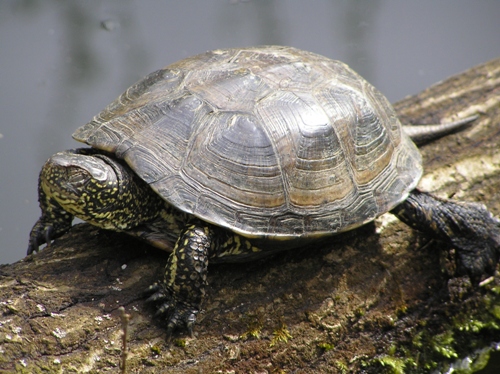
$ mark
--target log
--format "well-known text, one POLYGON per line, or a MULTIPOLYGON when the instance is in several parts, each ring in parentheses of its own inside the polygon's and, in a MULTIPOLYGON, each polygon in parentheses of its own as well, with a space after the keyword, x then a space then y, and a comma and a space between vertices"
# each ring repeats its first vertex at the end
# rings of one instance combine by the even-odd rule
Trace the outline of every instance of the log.
MULTIPOLYGON (((389 214, 384 214, 375 223, 336 237, 323 245, 308 246, 252 263, 212 265, 209 271, 209 290, 192 337, 179 332, 167 342, 162 321, 153 317, 155 309, 145 303, 141 292, 161 276, 167 255, 123 234, 99 230, 87 224, 79 224, 49 247, 16 263, 0 266, 0 373, 30 373, 49 372, 207 373, 364 372, 428 372, 457 362, 478 368, 486 362, 490 345, 500 339, 500 279, 497 274, 474 286, 467 277, 454 275, 453 250, 433 239, 410 229, 389 214), (127 345, 123 353, 120 306, 129 314, 127 345), (126 361, 126 368, 119 369, 122 361, 126 361)), ((471 127, 422 147, 425 171, 420 187, 441 196, 485 203, 496 216, 500 216, 500 59, 496 59, 439 83, 417 95, 406 98, 394 105, 403 123, 422 124, 445 122, 475 114, 481 115, 471 127)))

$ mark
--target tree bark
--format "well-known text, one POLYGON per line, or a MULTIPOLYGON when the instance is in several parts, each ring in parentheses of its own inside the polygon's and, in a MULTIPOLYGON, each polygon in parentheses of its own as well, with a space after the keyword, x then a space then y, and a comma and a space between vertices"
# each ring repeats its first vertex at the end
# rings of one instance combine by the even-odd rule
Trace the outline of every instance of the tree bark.
MULTIPOLYGON (((465 357, 473 357, 473 365, 481 366, 491 343, 500 340, 500 277, 492 277, 478 285, 472 285, 467 277, 454 276, 453 251, 431 238, 410 229, 387 213, 374 223, 337 237, 322 246, 309 246, 251 263, 209 266, 210 288, 192 338, 180 333, 167 343, 161 320, 153 318, 154 308, 144 303, 141 292, 161 276, 167 255, 122 234, 103 231, 86 224, 78 225, 47 248, 16 263, 0 266, 0 372, 36 373, 41 372, 119 372, 122 353, 120 305, 129 313, 126 373, 237 373, 400 372, 428 372, 465 357)), ((403 123, 421 124, 445 122, 475 114, 481 115, 471 127, 422 147, 425 174, 418 187, 439 195, 461 200, 483 202, 496 216, 500 216, 500 59, 496 59, 437 84, 417 95, 407 98, 394 105, 403 123)))

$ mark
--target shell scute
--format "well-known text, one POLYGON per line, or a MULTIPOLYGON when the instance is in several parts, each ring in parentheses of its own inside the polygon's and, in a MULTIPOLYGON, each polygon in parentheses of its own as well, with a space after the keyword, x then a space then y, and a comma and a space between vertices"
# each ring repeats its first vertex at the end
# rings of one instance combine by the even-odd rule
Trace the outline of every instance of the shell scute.
POLYGON ((150 75, 130 88, 86 125, 75 132, 74 137, 94 147, 111 152, 126 160, 133 170, 170 204, 209 222, 228 228, 247 236, 288 239, 323 235, 347 230, 360 225, 391 209, 405 198, 418 182, 422 172, 420 153, 403 132, 394 111, 385 97, 345 64, 311 53, 287 47, 264 46, 255 48, 216 50, 180 61, 150 75))

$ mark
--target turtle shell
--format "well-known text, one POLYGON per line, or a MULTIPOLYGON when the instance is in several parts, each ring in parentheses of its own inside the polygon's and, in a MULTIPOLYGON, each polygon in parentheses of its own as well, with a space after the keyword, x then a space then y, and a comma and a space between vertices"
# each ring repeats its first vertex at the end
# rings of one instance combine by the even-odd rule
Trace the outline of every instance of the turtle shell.
POLYGON ((215 50, 179 61, 149 75, 131 87, 92 120, 74 133, 74 138, 125 160, 133 170, 170 204, 201 219, 246 236, 279 239, 322 236, 348 230, 372 220, 400 203, 416 185, 422 174, 421 156, 415 145, 404 133, 392 107, 384 96, 345 64, 316 54, 289 47, 265 46, 250 48, 215 50))

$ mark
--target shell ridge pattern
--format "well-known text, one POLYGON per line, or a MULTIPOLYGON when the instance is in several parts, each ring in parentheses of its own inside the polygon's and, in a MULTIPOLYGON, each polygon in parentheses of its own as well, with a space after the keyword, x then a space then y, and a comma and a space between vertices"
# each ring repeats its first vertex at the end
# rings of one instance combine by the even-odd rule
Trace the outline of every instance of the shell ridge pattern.
POLYGON ((390 164, 391 157, 393 154, 394 150, 385 130, 374 110, 368 101, 363 99, 361 105, 362 111, 357 113, 358 117, 355 136, 356 152, 354 160, 357 173, 357 184, 359 187, 360 204, 357 209, 358 214, 369 220, 376 218, 380 213, 379 204, 376 203, 375 190, 377 183, 381 182, 387 179, 387 170, 392 171, 391 167, 387 168, 390 164))
MULTIPOLYGON (((330 119, 330 126, 337 140, 336 145, 339 149, 338 154, 338 164, 332 177, 338 180, 339 187, 335 195, 329 203, 329 207, 336 208, 344 216, 345 212, 359 195, 355 165, 348 161, 353 159, 354 149, 352 130, 350 123, 354 122, 352 115, 352 103, 346 99, 344 84, 337 79, 330 79, 317 91, 316 96, 321 104, 322 109, 330 119)), ((338 225, 341 227, 347 223, 343 221, 338 225)))
MULTIPOLYGON (((114 124, 120 118, 126 119, 129 114, 141 109, 150 102, 155 102, 171 92, 174 92, 183 79, 181 72, 166 68, 155 71, 137 82, 130 87, 91 120, 90 122, 76 130, 73 134, 73 139, 86 143, 91 146, 111 152, 114 152, 123 136, 119 131, 113 128, 114 124)), ((135 126, 140 125, 129 122, 135 126)))
MULTIPOLYGON (((311 109, 310 112, 315 114, 309 118, 304 118, 307 112, 303 110, 299 113, 305 126, 301 127, 299 131, 302 136, 297 155, 298 165, 299 169, 309 170, 313 173, 316 172, 326 174, 325 171, 332 171, 328 178, 330 180, 337 178, 333 170, 345 160, 342 147, 332 119, 326 114, 317 98, 300 95, 301 99, 306 101, 306 105, 311 109), (302 165, 299 163, 303 161, 302 165)), ((311 182, 303 186, 306 191, 313 190, 319 190, 328 186, 330 184, 313 185, 311 182)), ((314 182, 318 181, 315 175, 311 180, 314 182)))
MULTIPOLYGON (((349 161, 349 152, 347 139, 346 126, 335 126, 337 118, 331 118, 330 121, 332 132, 335 136, 337 141, 335 145, 339 150, 337 156, 338 162, 331 176, 338 185, 334 196, 330 195, 330 201, 324 206, 331 212, 330 216, 324 218, 323 220, 327 220, 333 218, 331 223, 329 223, 330 230, 334 232, 343 231, 349 228, 349 221, 346 214, 356 198, 360 193, 355 182, 355 172, 352 165, 349 161)), ((328 227, 324 223, 320 228, 328 227)), ((341 118, 341 121, 346 119, 341 118)), ((325 110, 324 106, 321 107, 325 110)))
POLYGON ((175 164, 182 158, 184 138, 189 136, 190 127, 192 120, 188 113, 195 113, 200 102, 190 97, 183 97, 175 100, 162 102, 154 102, 129 113, 126 118, 128 124, 134 126, 133 131, 116 149, 117 156, 125 159, 138 175, 148 183, 152 184, 175 172, 175 164))
POLYGON ((416 150, 402 134, 396 117, 386 99, 376 90, 344 64, 315 54, 288 47, 266 46, 251 48, 212 51, 180 61, 150 75, 126 91, 89 123, 75 132, 75 138, 97 148, 114 152, 125 160, 158 194, 175 207, 210 222, 249 236, 294 238, 298 236, 315 236, 347 230, 375 217, 390 205, 398 203, 415 183, 420 174, 413 169, 420 162, 416 150))
MULTIPOLYGON (((234 221, 238 221, 239 212, 253 210, 257 213, 259 209, 286 211, 286 200, 283 196, 282 182, 278 181, 282 176, 276 155, 276 150, 272 149, 266 126, 251 114, 256 103, 271 92, 271 88, 267 85, 252 70, 238 65, 238 53, 230 59, 225 56, 226 64, 234 64, 223 72, 217 71, 212 78, 208 72, 202 71, 190 78, 195 82, 189 84, 189 89, 198 94, 215 107, 210 119, 203 119, 204 126, 214 129, 200 137, 204 141, 190 147, 191 150, 196 149, 195 155, 201 152, 205 158, 200 164, 205 173, 198 173, 208 180, 202 184, 207 192, 200 194, 193 212, 205 219, 213 207, 206 209, 207 200, 224 200, 224 204, 233 208, 232 216, 221 212, 222 208, 215 208, 217 215, 213 219, 217 224, 227 220, 230 227, 234 221), (242 97, 235 95, 241 101, 235 106, 232 102, 219 103, 218 94, 223 93, 224 98, 235 96, 226 92, 242 92, 251 93, 242 97), (212 93, 213 84, 209 84, 210 91, 205 93, 206 85, 199 82, 200 77, 204 79, 215 79, 214 84, 221 87, 212 93), (219 193, 220 190, 225 191, 230 188, 234 191, 233 196, 219 193), (246 136, 242 139, 238 139, 237 130, 246 136), (225 184, 224 188, 217 186, 216 181, 225 184), (244 143, 253 142, 252 146, 245 147, 244 143), (248 77, 252 78, 248 84, 248 77), (206 159, 214 161, 209 163, 206 159)), ((268 226, 267 219, 260 214, 262 231, 268 226)), ((196 164, 190 161, 190 167, 196 164)), ((249 226, 248 231, 253 229, 249 226)))
MULTIPOLYGON (((297 89, 293 90, 294 80, 288 80, 288 90, 280 90, 260 101, 256 109, 260 116, 262 121, 273 121, 274 126, 268 126, 274 136, 273 144, 275 144, 283 173, 284 184, 289 203, 287 207, 287 212, 295 212, 298 216, 302 216, 302 221, 311 221, 311 215, 318 215, 321 209, 321 204, 325 204, 324 197, 320 195, 320 202, 316 198, 314 189, 319 190, 325 186, 314 186, 315 178, 310 176, 315 173, 306 169, 312 166, 312 160, 307 156, 303 157, 304 163, 304 178, 299 175, 293 175, 293 173, 299 174, 301 167, 297 164, 300 160, 300 140, 304 141, 302 151, 307 147, 308 132, 310 132, 311 145, 312 151, 317 151, 313 148, 321 141, 324 131, 318 131, 319 126, 326 128, 326 124, 331 125, 330 120, 317 101, 310 93, 301 91, 297 89), (291 181, 305 181, 304 185, 295 187, 291 181), (277 129, 282 129, 283 136, 277 135, 277 129), (297 197, 294 202, 292 188, 296 189, 295 193, 297 197), (291 137, 285 135, 292 135, 296 139, 290 139, 291 137), (287 140, 291 140, 290 144, 285 144, 287 140), (271 103, 266 105, 266 101, 271 103)), ((302 64, 294 65, 304 74, 308 74, 309 69, 302 64)), ((325 157, 317 157, 321 160, 318 164, 326 163, 325 157)), ((336 220, 336 226, 342 225, 342 221, 336 220)), ((335 215, 335 210, 326 215, 335 215)), ((324 175, 326 170, 320 170, 324 175)))
POLYGON ((211 119, 204 121, 203 131, 196 136, 196 143, 191 147, 192 153, 185 158, 189 161, 183 171, 197 181, 205 192, 200 194, 193 213, 204 217, 215 209, 219 217, 212 218, 218 222, 225 217, 230 222, 234 222, 239 211, 244 211, 261 207, 270 210, 274 208, 278 209, 283 204, 281 184, 276 181, 281 177, 281 172, 276 166, 276 157, 270 145, 262 146, 267 136, 262 131, 262 127, 253 117, 246 114, 220 111, 211 113, 211 119), (206 204, 214 205, 218 201, 231 208, 232 212, 222 213, 223 207, 207 209, 206 204), (227 190, 233 191, 228 197, 227 190), (259 133, 262 136, 251 136, 259 133), (209 203, 208 199, 216 201, 209 203))
MULTIPOLYGON (((371 98, 371 107, 374 111, 377 120, 383 128, 383 134, 386 138, 384 142, 378 146, 391 158, 384 165, 380 164, 374 169, 380 170, 377 177, 369 186, 373 192, 374 197, 380 214, 388 211, 397 205, 407 197, 410 191, 414 189, 420 179, 423 172, 421 155, 414 144, 403 131, 395 112, 388 100, 377 89, 367 82, 363 86, 364 97, 371 98)), ((385 156, 382 153, 379 159, 385 156)), ((376 162, 377 158, 372 157, 376 162)))
POLYGON ((162 159, 170 162, 163 162, 164 168, 170 168, 170 172, 160 174, 151 185, 161 196, 171 204, 188 213, 194 213, 197 196, 202 188, 198 180, 185 172, 190 153, 193 149, 193 144, 204 123, 203 118, 213 110, 205 101, 188 90, 184 90, 178 99, 171 102, 169 108, 164 117, 151 129, 149 134, 145 135, 145 139, 155 138, 161 150, 162 159))
MULTIPOLYGON (((288 113, 290 117, 291 106, 293 109, 293 104, 298 101, 298 97, 292 93, 284 91, 278 91, 273 94, 268 96, 264 99, 260 100, 256 110, 258 116, 261 123, 267 123, 263 128, 268 134, 275 152, 281 175, 283 190, 285 197, 285 208, 288 212, 292 207, 290 203, 290 187, 291 183, 289 178, 290 170, 293 166, 293 160, 297 153, 295 147, 296 141, 297 123, 290 118, 285 118, 288 113)), ((296 118, 294 112, 292 118, 296 118)))

